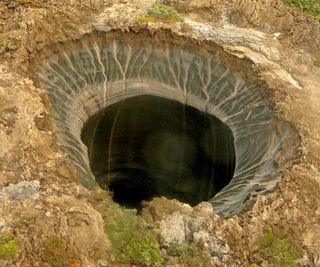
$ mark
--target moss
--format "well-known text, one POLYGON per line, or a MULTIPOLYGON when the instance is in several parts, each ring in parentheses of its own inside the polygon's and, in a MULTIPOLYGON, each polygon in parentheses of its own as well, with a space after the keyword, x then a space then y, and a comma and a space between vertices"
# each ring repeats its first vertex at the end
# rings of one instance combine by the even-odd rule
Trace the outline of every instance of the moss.
POLYGON ((193 244, 184 244, 182 245, 173 245, 168 249, 168 253, 172 256, 178 257, 177 258, 177 260, 184 266, 189 266, 198 267, 207 266, 205 265, 207 261, 200 248, 193 244))
POLYGON ((180 16, 178 12, 172 7, 161 3, 157 1, 147 10, 147 16, 138 16, 137 15, 136 20, 140 22, 164 22, 169 23, 182 22, 183 20, 180 16))
POLYGON ((263 247, 267 247, 271 246, 274 240, 274 237, 273 232, 271 228, 268 228, 265 233, 264 236, 260 237, 258 240, 258 244, 263 247))
POLYGON ((273 229, 269 228, 262 237, 257 240, 257 242, 263 257, 266 260, 275 267, 280 266, 292 267, 297 266, 294 261, 301 256, 301 250, 294 241, 290 235, 286 232, 281 232, 280 230, 274 231, 273 229))
POLYGON ((20 244, 16 237, 13 235, 8 233, 4 233, 0 235, 0 259, 2 259, 11 260, 17 256, 20 251, 20 244))
POLYGON ((98 208, 103 217, 105 222, 106 232, 112 244, 111 254, 117 263, 128 264, 135 264, 141 266, 163 266, 163 259, 161 255, 159 244, 154 233, 153 232, 149 223, 140 216, 136 215, 136 210, 131 210, 119 207, 111 204, 107 201, 104 201, 98 208))
POLYGON ((41 259, 45 262, 49 264, 53 267, 64 267, 77 266, 76 255, 74 251, 72 249, 68 248, 64 240, 59 237, 55 236, 51 236, 45 244, 43 250, 41 254, 41 259))
POLYGON ((303 9, 305 11, 317 18, 319 21, 320 19, 320 1, 318 0, 284 0, 285 3, 290 5, 294 5, 299 7, 303 9))

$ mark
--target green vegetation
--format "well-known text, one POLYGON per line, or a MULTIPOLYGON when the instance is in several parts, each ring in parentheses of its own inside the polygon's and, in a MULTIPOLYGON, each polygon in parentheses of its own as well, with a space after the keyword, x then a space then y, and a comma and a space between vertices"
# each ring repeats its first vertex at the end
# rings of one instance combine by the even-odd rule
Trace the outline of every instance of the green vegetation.
POLYGON ((131 210, 119 207, 111 204, 106 199, 98 208, 104 218, 107 236, 110 240, 112 245, 112 249, 110 252, 115 259, 117 263, 128 264, 135 264, 139 266, 163 266, 163 259, 161 255, 159 244, 154 233, 153 232, 150 224, 145 221, 142 217, 137 215, 135 210, 131 210))
POLYGON ((178 257, 178 259, 183 266, 201 267, 205 266, 205 264, 207 261, 204 256, 200 249, 200 248, 193 244, 185 244, 181 245, 173 245, 169 248, 168 253, 173 256, 178 257))
POLYGON ((14 258, 17 256, 20 250, 20 246, 19 242, 14 235, 7 233, 2 233, 4 234, 0 234, 0 259, 10 260, 14 258))
POLYGON ((76 255, 73 250, 69 249, 66 244, 64 240, 63 241, 60 237, 54 236, 47 241, 47 242, 44 246, 44 248, 41 254, 41 259, 45 262, 51 264, 52 267, 64 267, 77 266, 76 261, 76 255))
POLYGON ((320 19, 320 1, 318 0, 284 0, 285 3, 290 5, 294 5, 299 7, 303 9, 305 11, 317 18, 319 21, 320 19))
POLYGON ((278 231, 275 231, 270 228, 266 231, 265 235, 259 238, 257 242, 260 248, 263 258, 273 265, 271 266, 280 267, 284 266, 289 267, 293 267, 297 266, 294 261, 301 256, 301 249, 297 246, 292 238, 286 233, 282 233, 278 231))
POLYGON ((182 22, 183 20, 180 16, 178 12, 172 7, 161 3, 157 1, 147 10, 147 16, 140 16, 136 17, 137 21, 142 22, 165 22, 167 23, 182 22))

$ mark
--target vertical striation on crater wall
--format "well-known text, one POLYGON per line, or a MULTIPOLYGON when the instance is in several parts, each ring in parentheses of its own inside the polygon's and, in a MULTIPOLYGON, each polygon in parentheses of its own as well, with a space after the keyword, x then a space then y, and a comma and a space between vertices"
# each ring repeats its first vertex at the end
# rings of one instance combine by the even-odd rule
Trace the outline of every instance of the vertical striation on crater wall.
POLYGON ((83 128, 81 137, 88 149, 88 153, 91 170, 100 186, 107 187, 113 192, 114 200, 123 205, 141 209, 141 201, 151 200, 155 197, 163 196, 171 199, 174 198, 193 206, 210 199, 218 192, 229 183, 233 175, 235 163, 234 142, 231 130, 214 116, 201 112, 197 109, 173 100, 149 95, 142 95, 134 97, 127 98, 106 108, 88 119, 83 128))
POLYGON ((236 159, 234 175, 230 183, 210 200, 216 212, 222 216, 229 216, 241 211, 245 206, 245 201, 249 196, 272 190, 279 176, 277 169, 290 155, 283 156, 283 148, 290 139, 296 137, 293 130, 287 123, 281 123, 274 117, 273 112, 257 87, 244 81, 240 76, 221 64, 214 54, 197 50, 197 46, 179 47, 169 40, 159 45, 150 38, 146 38, 144 42, 135 43, 133 33, 129 38, 109 39, 105 34, 93 35, 85 39, 52 48, 51 52, 35 60, 37 76, 40 86, 47 91, 51 102, 52 116, 57 133, 57 142, 78 168, 78 180, 84 185, 89 187, 95 185, 95 180, 90 169, 87 150, 81 139, 81 131, 85 123, 90 117, 109 106, 125 99, 141 95, 150 95, 170 99, 195 108, 202 112, 215 116, 229 127, 233 133, 236 159))

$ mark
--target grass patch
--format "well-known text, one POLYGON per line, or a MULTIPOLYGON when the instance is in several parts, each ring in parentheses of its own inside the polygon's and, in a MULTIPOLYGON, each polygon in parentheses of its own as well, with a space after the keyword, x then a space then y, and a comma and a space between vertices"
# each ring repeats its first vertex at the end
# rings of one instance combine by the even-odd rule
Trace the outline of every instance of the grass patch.
POLYGON ((296 244, 292 238, 286 233, 275 231, 270 228, 266 230, 264 235, 257 240, 257 244, 259 245, 262 256, 266 260, 275 267, 280 267, 284 266, 289 267, 294 267, 298 265, 294 263, 301 255, 301 250, 296 244))
POLYGON ((140 22, 164 22, 169 23, 182 22, 183 20, 180 16, 178 12, 172 7, 161 3, 157 1, 147 10, 147 12, 146 16, 138 16, 137 15, 136 20, 140 22))
POLYGON ((200 249, 200 248, 193 244, 184 244, 182 245, 173 245, 168 249, 168 253, 172 256, 178 257, 177 261, 178 260, 182 266, 184 266, 201 267, 206 266, 207 261, 204 256, 200 249))
POLYGON ((55 236, 51 236, 45 245, 43 250, 41 254, 41 259, 45 262, 49 264, 53 267, 64 267, 77 266, 76 255, 74 251, 68 248, 64 240, 59 237, 55 236))
POLYGON ((319 21, 320 19, 320 1, 318 0, 284 0, 285 3, 291 5, 297 6, 301 8, 305 11, 317 18, 319 21))
POLYGON ((131 210, 112 205, 109 201, 105 201, 97 207, 104 219, 105 223, 106 232, 111 242, 112 250, 110 251, 111 255, 117 263, 124 264, 134 264, 140 266, 150 266, 157 267, 163 266, 163 258, 161 254, 159 244, 150 224, 140 216, 136 215, 136 210, 131 210))
POLYGON ((0 259, 11 260, 17 256, 20 250, 20 244, 16 237, 14 235, 7 233, 2 233, 4 234, 0 234, 0 259))

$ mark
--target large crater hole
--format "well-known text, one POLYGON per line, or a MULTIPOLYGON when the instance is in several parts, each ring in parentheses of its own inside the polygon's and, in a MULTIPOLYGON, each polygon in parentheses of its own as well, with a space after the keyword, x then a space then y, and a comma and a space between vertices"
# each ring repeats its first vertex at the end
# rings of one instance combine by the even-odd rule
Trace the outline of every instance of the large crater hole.
POLYGON ((281 171, 296 155, 298 140, 296 132, 291 125, 277 118, 267 97, 268 87, 254 71, 249 61, 239 59, 227 53, 213 42, 200 44, 191 38, 182 38, 160 31, 151 37, 149 31, 137 33, 98 32, 87 35, 80 39, 46 47, 33 58, 30 71, 39 87, 46 90, 50 103, 50 113, 55 132, 56 142, 76 167, 78 182, 90 189, 100 186, 109 188, 114 193, 114 200, 125 206, 138 208, 142 200, 149 200, 157 196, 177 199, 193 206, 202 201, 209 201, 219 216, 227 217, 240 212, 247 207, 248 199, 272 191, 281 177, 281 171))
POLYGON ((234 142, 231 130, 227 126, 214 116, 204 113, 191 106, 169 99, 148 95, 141 95, 125 99, 109 106, 89 119, 82 130, 82 139, 88 148, 88 152, 91 170, 100 186, 107 187, 113 192, 114 200, 123 206, 140 209, 142 200, 150 200, 154 197, 159 196, 177 199, 193 206, 202 201, 207 201, 229 183, 233 176, 235 165, 235 157, 234 142))

